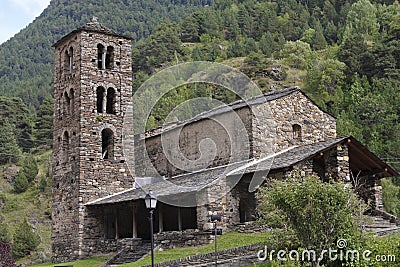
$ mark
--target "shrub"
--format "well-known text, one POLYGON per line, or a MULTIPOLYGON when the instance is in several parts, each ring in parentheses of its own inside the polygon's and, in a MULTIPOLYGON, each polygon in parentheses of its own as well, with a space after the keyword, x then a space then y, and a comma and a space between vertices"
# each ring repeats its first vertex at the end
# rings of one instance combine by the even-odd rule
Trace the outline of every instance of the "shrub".
POLYGON ((40 243, 40 238, 38 234, 33 232, 32 226, 24 219, 17 227, 14 234, 13 239, 12 255, 16 259, 22 258, 26 256, 37 247, 40 243))

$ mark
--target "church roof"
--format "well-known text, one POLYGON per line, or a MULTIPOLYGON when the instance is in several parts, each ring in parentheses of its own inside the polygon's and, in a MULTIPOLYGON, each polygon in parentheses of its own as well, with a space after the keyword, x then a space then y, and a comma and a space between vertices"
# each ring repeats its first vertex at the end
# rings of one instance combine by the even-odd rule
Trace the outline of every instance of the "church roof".
POLYGON ((98 21, 97 17, 93 17, 92 21, 87 23, 81 27, 74 30, 68 34, 63 37, 52 46, 56 47, 59 43, 61 43, 66 39, 73 35, 82 31, 93 32, 120 37, 127 39, 131 39, 131 38, 120 34, 113 30, 106 27, 100 23, 98 21))
MULTIPOLYGON (((134 188, 109 196, 87 203, 88 206, 109 204, 121 202, 125 202, 144 198, 146 192, 150 190, 161 200, 167 196, 169 197, 174 196, 178 199, 185 199, 185 203, 190 203, 195 207, 196 194, 201 193, 205 188, 218 180, 245 174, 258 173, 266 173, 291 167, 303 161, 314 158, 331 149, 339 144, 347 144, 349 149, 350 169, 357 175, 359 171, 361 175, 374 175, 378 177, 400 176, 400 174, 384 162, 378 157, 370 151, 352 136, 345 136, 347 137, 333 138, 328 140, 300 146, 294 146, 286 149, 273 155, 259 159, 247 160, 213 168, 206 169, 185 174, 175 176, 169 179, 162 179, 158 182, 145 185, 141 188, 134 188)), ((229 182, 229 178, 225 181, 229 182)))
MULTIPOLYGON (((350 167, 352 171, 358 173, 359 171, 361 175, 376 175, 380 177, 400 176, 398 172, 384 162, 356 139, 350 135, 345 137, 335 138, 315 143, 298 146, 294 146, 287 149, 282 152, 275 154, 273 158, 269 157, 262 158, 255 161, 247 163, 245 173, 250 173, 260 171, 276 170, 290 167, 302 161, 308 160, 323 153, 340 144, 347 143, 349 151, 350 163, 350 167)), ((234 171, 230 173, 233 175, 240 174, 240 171, 234 171)))
POLYGON ((289 95, 296 92, 300 92, 307 98, 316 106, 324 112, 328 114, 333 117, 333 116, 321 108, 313 101, 297 86, 293 86, 282 90, 276 90, 251 98, 247 100, 239 100, 226 105, 221 106, 199 114, 193 118, 183 121, 174 122, 169 125, 167 123, 162 126, 151 129, 145 132, 144 138, 155 136, 159 134, 164 133, 183 126, 189 124, 205 119, 207 119, 224 113, 231 112, 242 108, 261 104, 281 98, 289 95))

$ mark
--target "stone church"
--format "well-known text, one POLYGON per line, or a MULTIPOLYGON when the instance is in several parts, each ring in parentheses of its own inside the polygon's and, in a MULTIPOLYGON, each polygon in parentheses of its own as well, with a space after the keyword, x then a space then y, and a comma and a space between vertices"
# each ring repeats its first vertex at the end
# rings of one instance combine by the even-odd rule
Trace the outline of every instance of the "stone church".
POLYGON ((153 129, 134 138, 136 162, 134 175, 129 169, 122 145, 124 115, 135 108, 132 102, 132 48, 130 39, 103 26, 95 19, 68 34, 55 43, 54 118, 54 140, 52 226, 52 248, 54 261, 61 262, 103 253, 116 252, 125 246, 133 248, 135 243, 149 239, 150 234, 148 216, 143 199, 149 189, 159 200, 155 213, 155 239, 157 245, 168 247, 184 245, 196 245, 209 242, 211 235, 210 214, 219 214, 222 218, 221 227, 228 230, 255 219, 257 202, 255 193, 266 177, 281 179, 298 175, 318 175, 324 182, 332 179, 352 183, 352 177, 359 177, 363 183, 360 195, 367 200, 372 200, 372 209, 381 209, 379 178, 400 175, 386 164, 353 137, 336 137, 336 119, 320 108, 297 87, 272 92, 246 101, 238 101, 229 105, 230 109, 221 108, 186 121, 176 123, 166 130, 161 128, 153 129), (162 149, 161 136, 175 134, 178 130, 182 138, 179 145, 187 158, 198 158, 201 139, 210 138, 215 141, 216 155, 207 168, 188 172, 171 165, 162 149), (239 117, 249 140, 242 148, 250 153, 236 157, 232 162, 232 146, 226 131, 214 121, 229 121, 239 117), (150 163, 157 170, 158 178, 147 172, 150 163), (145 147, 148 155, 147 159, 140 158, 140 152, 145 147), (271 118, 274 122, 274 138, 271 137, 271 118), (138 186, 137 180, 146 180, 143 186, 138 186), (172 204, 181 202, 187 205, 172 204))

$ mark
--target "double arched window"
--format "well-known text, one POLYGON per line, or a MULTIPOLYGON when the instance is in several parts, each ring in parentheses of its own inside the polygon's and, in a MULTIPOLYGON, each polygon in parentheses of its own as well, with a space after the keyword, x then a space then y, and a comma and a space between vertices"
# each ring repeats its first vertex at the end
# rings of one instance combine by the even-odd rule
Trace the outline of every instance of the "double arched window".
POLYGON ((98 54, 98 61, 97 59, 99 69, 112 69, 114 66, 114 49, 112 46, 108 46, 106 49, 102 44, 98 44, 97 46, 98 54))
POLYGON ((96 88, 96 95, 97 101, 96 99, 97 113, 117 114, 116 113, 116 92, 114 88, 110 87, 106 91, 104 87, 100 86, 96 88))

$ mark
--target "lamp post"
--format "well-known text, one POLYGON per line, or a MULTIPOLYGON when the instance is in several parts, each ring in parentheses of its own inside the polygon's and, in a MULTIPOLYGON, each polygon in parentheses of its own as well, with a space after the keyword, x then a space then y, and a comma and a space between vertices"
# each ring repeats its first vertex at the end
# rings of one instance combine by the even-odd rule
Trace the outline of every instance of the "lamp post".
POLYGON ((217 226, 217 222, 221 222, 221 216, 217 214, 213 214, 212 216, 211 214, 211 222, 214 222, 214 235, 215 251, 215 265, 216 267, 218 263, 217 246, 217 232, 218 234, 217 226))
POLYGON ((146 193, 145 200, 146 208, 149 209, 150 217, 150 225, 151 243, 151 266, 154 267, 154 246, 153 227, 153 212, 156 207, 157 201, 157 199, 152 195, 151 191, 151 189, 147 195, 146 193))

